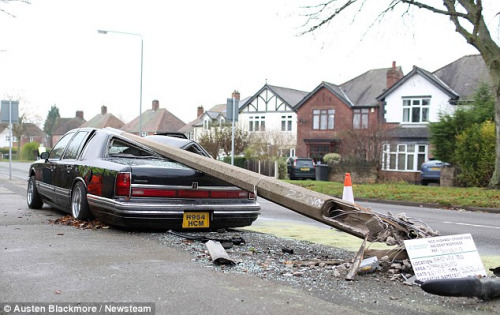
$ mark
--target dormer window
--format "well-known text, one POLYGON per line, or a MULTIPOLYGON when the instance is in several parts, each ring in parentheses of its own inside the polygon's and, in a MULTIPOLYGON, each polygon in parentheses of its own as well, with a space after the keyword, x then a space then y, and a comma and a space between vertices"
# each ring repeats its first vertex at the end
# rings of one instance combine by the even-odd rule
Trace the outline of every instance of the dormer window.
POLYGON ((429 122, 430 98, 428 97, 416 97, 414 98, 403 98, 403 120, 402 118, 403 123, 425 123, 429 122))

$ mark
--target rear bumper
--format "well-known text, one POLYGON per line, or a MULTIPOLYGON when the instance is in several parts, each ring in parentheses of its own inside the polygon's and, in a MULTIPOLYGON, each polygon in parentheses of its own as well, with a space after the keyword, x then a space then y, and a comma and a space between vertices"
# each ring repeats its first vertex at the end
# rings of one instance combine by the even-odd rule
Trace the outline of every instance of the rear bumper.
POLYGON ((230 227, 241 227, 251 225, 257 218, 260 213, 260 204, 254 203, 216 204, 169 204, 157 202, 129 202, 110 199, 88 194, 87 196, 89 205, 92 212, 97 219, 107 224, 116 226, 136 228, 159 229, 181 229, 182 225, 183 215, 185 211, 202 211, 210 213, 210 229, 214 229, 230 227))

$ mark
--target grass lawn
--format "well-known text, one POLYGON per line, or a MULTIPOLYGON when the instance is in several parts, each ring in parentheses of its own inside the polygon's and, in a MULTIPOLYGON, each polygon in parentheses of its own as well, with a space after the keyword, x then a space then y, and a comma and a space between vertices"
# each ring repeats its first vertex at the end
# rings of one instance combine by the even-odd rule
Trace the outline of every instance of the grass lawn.
MULTIPOLYGON (((365 199, 373 199, 393 201, 403 201, 420 203, 425 204, 435 204, 442 207, 464 208, 471 207, 500 208, 500 190, 496 190, 483 188, 460 188, 454 187, 424 186, 406 183, 386 183, 382 184, 353 184, 353 192, 355 198, 365 199)), ((288 182, 315 191, 336 197, 341 198, 344 188, 343 183, 326 181, 300 180, 286 181, 288 182)))

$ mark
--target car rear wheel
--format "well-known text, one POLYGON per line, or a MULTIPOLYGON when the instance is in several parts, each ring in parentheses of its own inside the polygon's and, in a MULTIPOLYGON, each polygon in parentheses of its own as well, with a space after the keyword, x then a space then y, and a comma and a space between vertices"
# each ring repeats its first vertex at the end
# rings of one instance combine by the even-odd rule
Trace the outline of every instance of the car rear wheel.
POLYGON ((425 180, 421 180, 421 185, 423 185, 427 186, 428 184, 429 183, 425 180))
POLYGON ((79 182, 74 185, 71 202, 71 208, 73 217, 78 220, 87 220, 92 219, 92 214, 91 214, 87 200, 87 194, 86 189, 82 183, 79 182))
POLYGON ((35 176, 31 176, 29 179, 28 183, 27 192, 27 204, 30 209, 41 209, 43 205, 43 202, 37 190, 35 176))

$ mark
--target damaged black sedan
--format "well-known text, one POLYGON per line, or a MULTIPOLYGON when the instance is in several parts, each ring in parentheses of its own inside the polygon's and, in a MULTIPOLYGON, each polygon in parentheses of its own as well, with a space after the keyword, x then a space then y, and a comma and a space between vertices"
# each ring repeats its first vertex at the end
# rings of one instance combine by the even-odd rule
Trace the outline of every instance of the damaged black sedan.
MULTIPOLYGON (((72 214, 76 219, 83 220, 94 218, 106 224, 124 227, 155 229, 213 229, 248 226, 259 216, 260 208, 254 194, 167 158, 147 147, 121 136, 119 132, 111 128, 100 129, 88 128, 82 128, 69 131, 63 136, 50 152, 42 153, 39 159, 30 166, 27 193, 28 208, 39 209, 45 204, 72 214)), ((196 142, 174 136, 156 135, 147 137, 153 141, 199 154, 209 156, 207 152, 196 142)))

